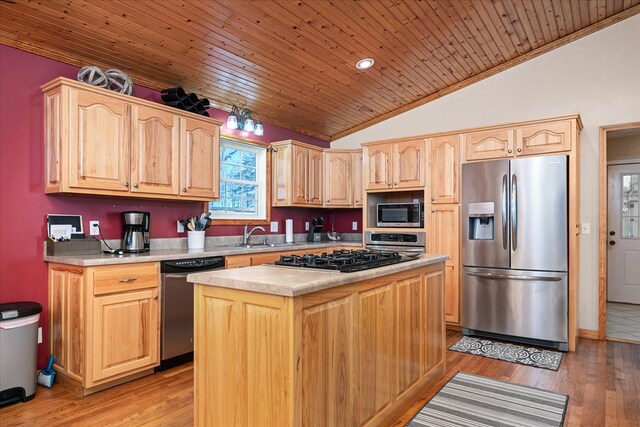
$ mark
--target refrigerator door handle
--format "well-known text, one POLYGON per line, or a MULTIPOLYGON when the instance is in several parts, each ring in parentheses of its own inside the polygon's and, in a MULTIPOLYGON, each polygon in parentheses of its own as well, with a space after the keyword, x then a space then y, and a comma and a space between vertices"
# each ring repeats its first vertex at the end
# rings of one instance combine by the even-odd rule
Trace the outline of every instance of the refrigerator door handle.
POLYGON ((516 252, 517 248, 518 219, 517 194, 517 177, 514 173, 512 176, 511 191, 511 204, 510 208, 511 212, 511 234, 512 250, 516 252))
POLYGON ((487 273, 465 272, 467 275, 479 277, 494 280, 508 279, 512 280, 531 281, 560 281, 563 279, 560 277, 534 276, 520 275, 513 275, 499 274, 487 273))
POLYGON ((507 202, 508 182, 508 176, 503 174, 502 193, 502 231, 503 249, 508 250, 507 235, 507 211, 508 207, 507 202))

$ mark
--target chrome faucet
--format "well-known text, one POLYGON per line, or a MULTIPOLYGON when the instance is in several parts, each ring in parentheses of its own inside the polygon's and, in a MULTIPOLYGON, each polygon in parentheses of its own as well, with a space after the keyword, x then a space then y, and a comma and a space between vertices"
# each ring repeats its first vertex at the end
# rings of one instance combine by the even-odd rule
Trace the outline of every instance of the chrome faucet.
POLYGON ((243 241, 242 243, 243 245, 247 245, 250 237, 256 230, 260 230, 264 232, 266 232, 265 228, 261 226, 257 226, 253 227, 250 231, 247 231, 250 224, 251 223, 247 223, 244 227, 243 237, 243 241))

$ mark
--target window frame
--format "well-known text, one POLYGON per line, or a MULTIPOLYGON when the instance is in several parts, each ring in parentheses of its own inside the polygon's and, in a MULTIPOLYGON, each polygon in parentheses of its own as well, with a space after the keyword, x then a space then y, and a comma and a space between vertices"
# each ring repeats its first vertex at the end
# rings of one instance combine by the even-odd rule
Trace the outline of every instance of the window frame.
MULTIPOLYGON (((271 218, 271 157, 269 147, 269 143, 229 135, 221 134, 220 139, 220 148, 224 139, 233 143, 252 145, 266 150, 265 155, 265 219, 245 218, 213 218, 213 225, 244 225, 249 222, 255 225, 269 225, 271 218)), ((204 212, 209 212, 209 202, 204 202, 204 212)), ((219 185, 222 179, 219 174, 218 185, 219 185)), ((220 161, 220 172, 222 168, 222 161, 220 161)))

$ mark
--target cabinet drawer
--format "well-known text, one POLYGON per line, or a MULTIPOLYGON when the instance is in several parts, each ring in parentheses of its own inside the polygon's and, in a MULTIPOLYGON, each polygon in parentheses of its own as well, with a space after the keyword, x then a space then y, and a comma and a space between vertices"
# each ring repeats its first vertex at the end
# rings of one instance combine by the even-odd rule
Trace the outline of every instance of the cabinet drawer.
POLYGON ((101 295, 157 287, 159 283, 159 267, 158 263, 143 263, 143 264, 108 266, 93 269, 92 274, 94 295, 101 295))

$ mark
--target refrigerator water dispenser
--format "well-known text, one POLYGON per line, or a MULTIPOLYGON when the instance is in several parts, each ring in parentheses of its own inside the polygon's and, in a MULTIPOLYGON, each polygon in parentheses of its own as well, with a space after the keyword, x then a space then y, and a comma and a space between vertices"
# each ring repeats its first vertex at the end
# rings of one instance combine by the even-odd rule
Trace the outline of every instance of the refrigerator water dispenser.
POLYGON ((494 240, 494 229, 495 219, 493 202, 481 202, 479 203, 469 203, 468 208, 469 234, 469 240, 494 240))

